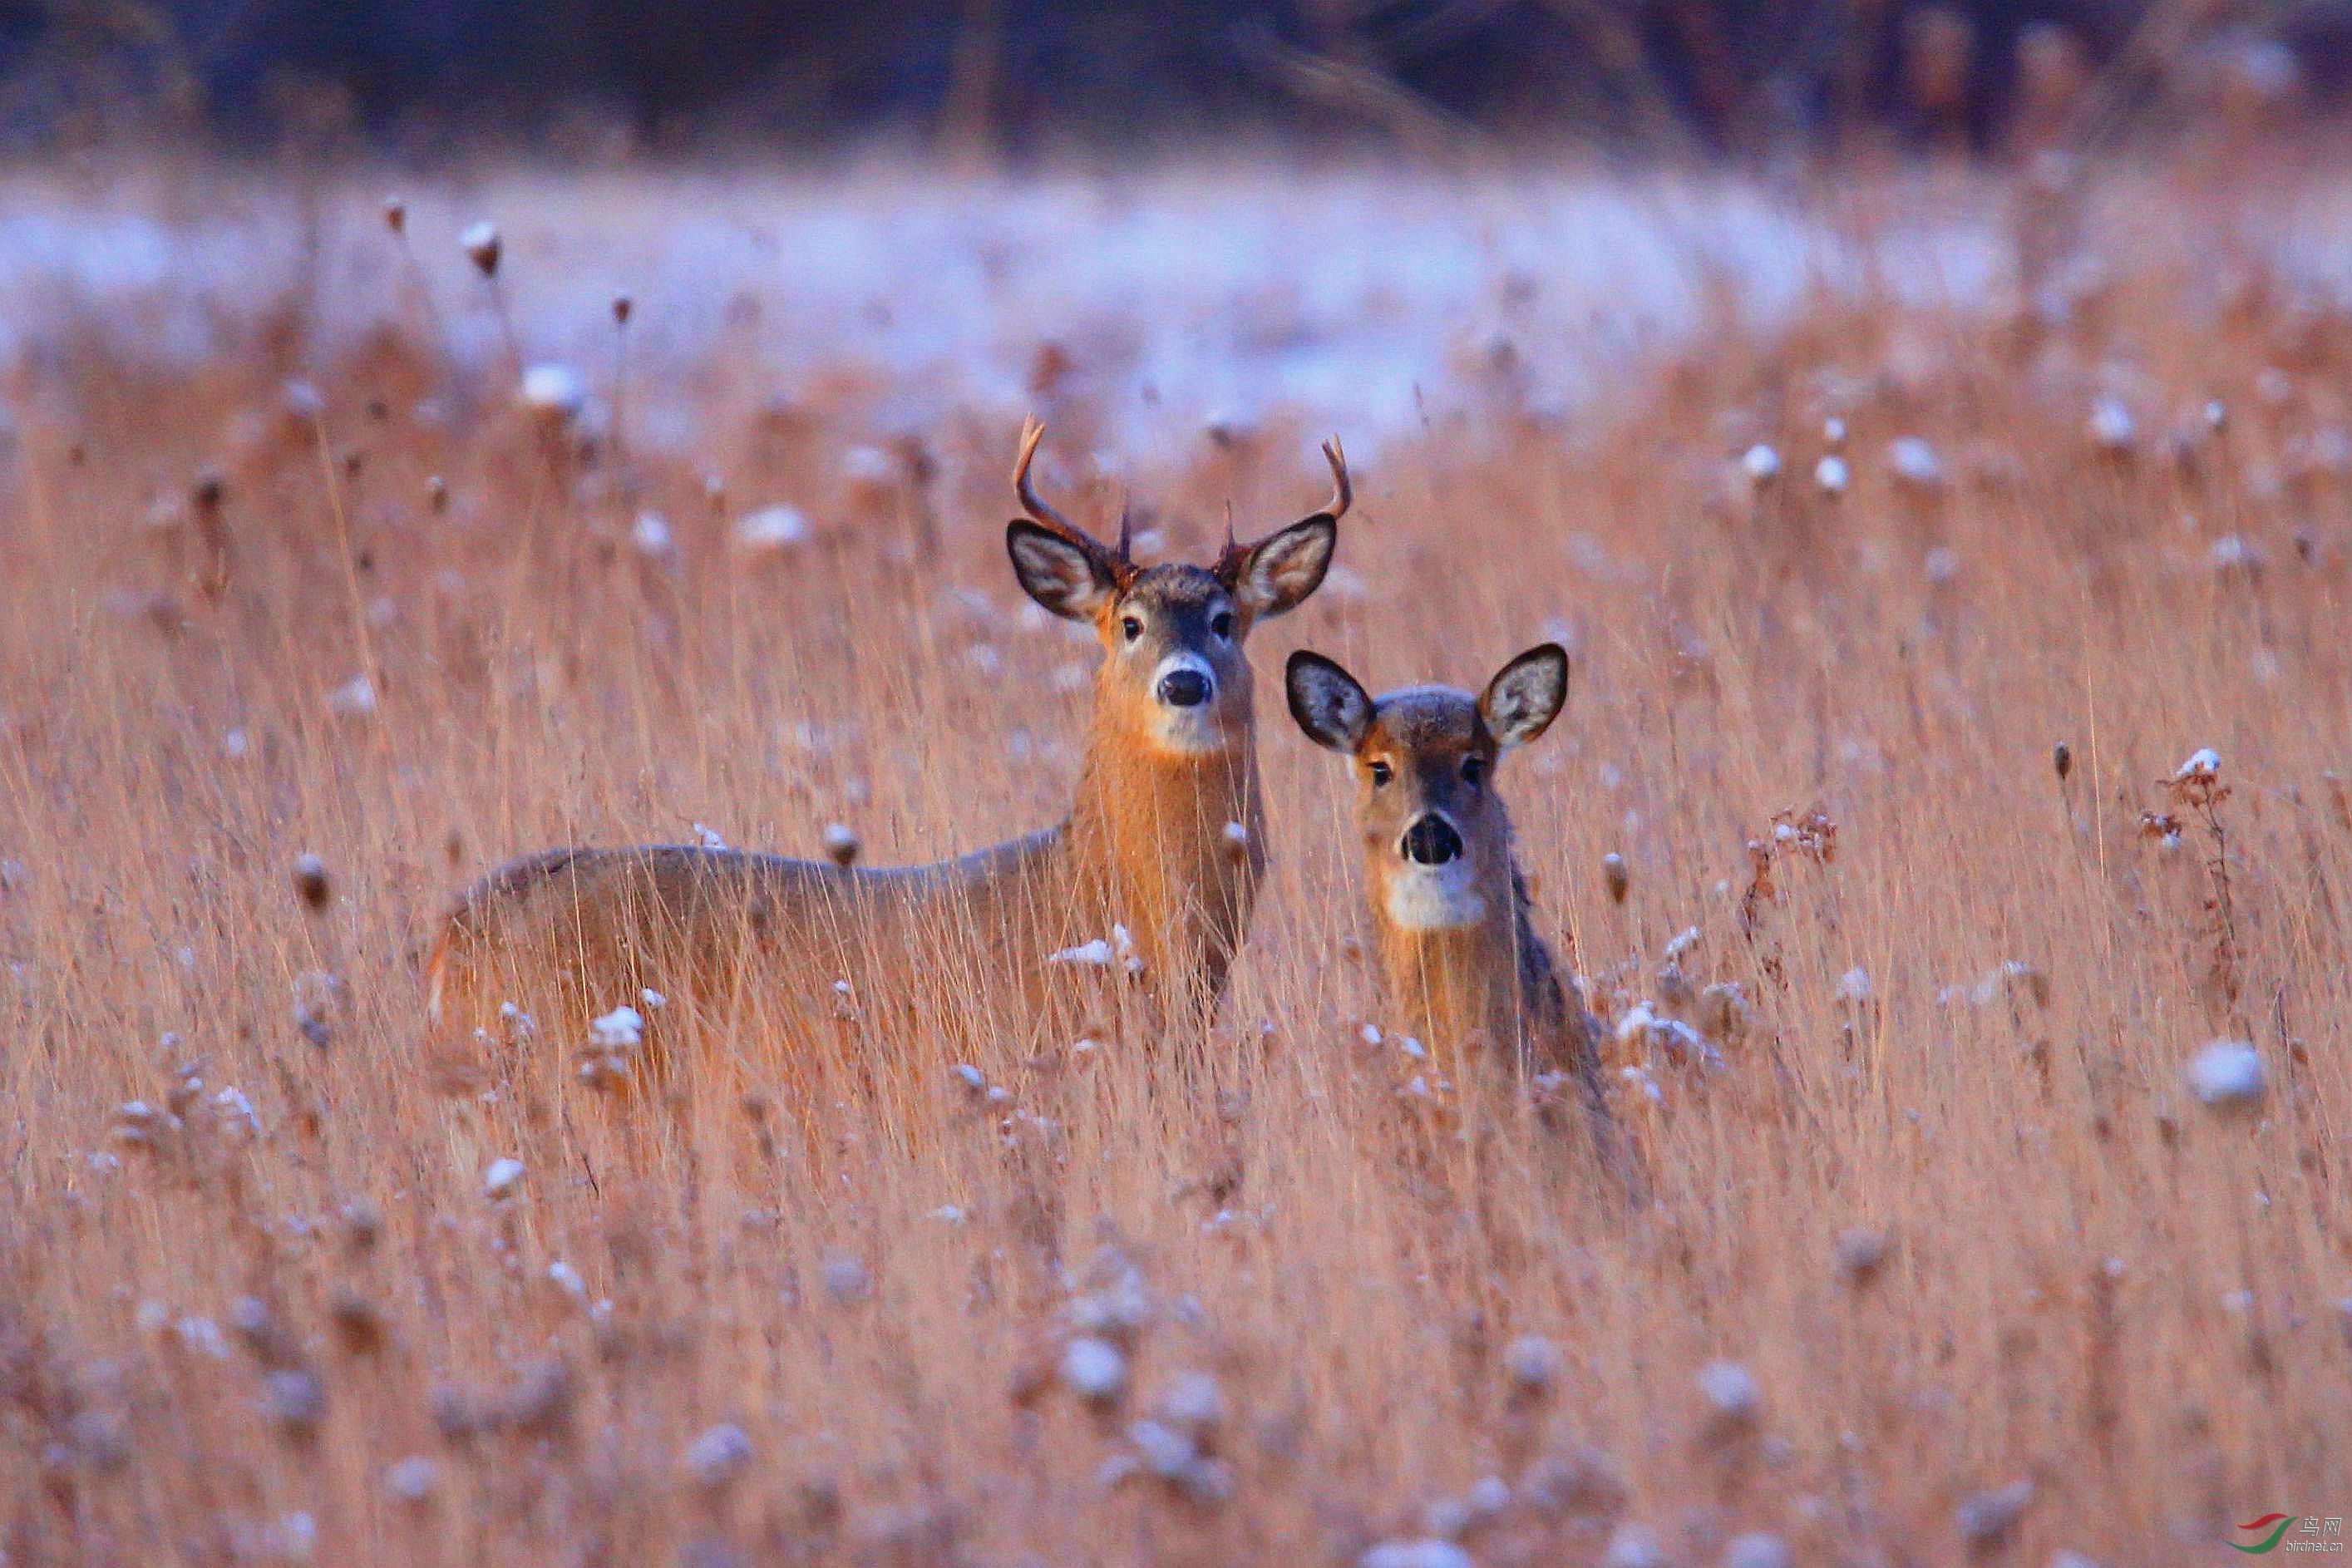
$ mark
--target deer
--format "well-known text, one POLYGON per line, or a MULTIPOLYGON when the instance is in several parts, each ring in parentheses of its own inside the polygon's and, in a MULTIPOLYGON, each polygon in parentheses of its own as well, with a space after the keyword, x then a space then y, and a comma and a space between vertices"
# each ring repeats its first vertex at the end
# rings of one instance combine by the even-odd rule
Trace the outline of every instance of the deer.
POLYGON ((1565 649, 1548 642, 1510 659, 1478 695, 1442 685, 1413 685, 1374 698, 1339 664, 1310 650, 1295 651, 1286 666, 1286 692, 1292 717, 1308 739, 1351 760, 1356 779, 1355 814, 1384 996, 1398 1026, 1432 1055, 1432 1071, 1468 1090, 1511 1085, 1549 1114, 1570 1092, 1582 1100, 1598 1157, 1622 1176, 1616 1131, 1601 1079, 1600 1027, 1562 976, 1549 945, 1539 937, 1507 810, 1495 784, 1503 756, 1543 735, 1566 704, 1570 666, 1565 649))
POLYGON ((1047 613, 1091 626, 1101 647, 1074 801, 1055 826, 939 863, 874 868, 729 848, 672 844, 550 849, 507 863, 457 896, 427 958, 428 1016, 444 1031, 493 1043, 518 1034, 514 991, 562 993, 574 1026, 644 989, 734 1006, 750 998, 813 1018, 910 1009, 926 982, 934 998, 1010 993, 1035 1007, 1070 992, 1071 960, 1114 967, 1160 1022, 1210 1019, 1247 930, 1267 860, 1247 637, 1257 624, 1296 609, 1324 582, 1353 489, 1338 438, 1323 445, 1334 488, 1322 509, 1245 545, 1232 531, 1211 564, 1139 563, 1124 510, 1116 546, 1106 545, 1040 496, 1031 472, 1045 427, 1026 421, 1013 477, 1024 515, 1006 525, 1005 546, 1019 586, 1047 613))

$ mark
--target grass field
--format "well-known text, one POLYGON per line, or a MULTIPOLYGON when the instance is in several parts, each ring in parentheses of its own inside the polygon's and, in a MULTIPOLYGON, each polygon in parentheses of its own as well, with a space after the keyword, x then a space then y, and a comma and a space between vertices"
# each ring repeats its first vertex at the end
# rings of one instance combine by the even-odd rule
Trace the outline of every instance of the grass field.
MULTIPOLYGON (((1939 193, 1859 176, 1790 212, 1782 196, 1716 191, 1720 233, 1784 222, 1882 262, 1717 266, 1676 246, 1706 226, 1638 184, 1608 200, 1690 283, 1631 332, 1616 280, 1572 249, 1575 213, 1514 229, 1506 180, 1454 291, 1391 302, 1422 365, 1359 425, 1343 406, 1379 317, 1270 229, 1226 276, 1264 329, 1228 338, 1212 290, 1155 323, 1183 229, 1213 233, 1215 174, 1103 196, 1114 214, 1172 211, 1061 338, 1051 289, 1095 277, 1083 248, 1006 265, 1032 288, 936 379, 921 356, 856 355, 858 326, 792 314, 793 233, 706 334, 636 310, 640 358, 605 318, 601 290, 564 316, 566 381, 516 372, 551 351, 539 291, 590 288, 572 260, 539 268, 572 220, 542 194, 492 299, 447 239, 497 186, 413 193, 407 245, 334 182, 247 209, 194 281, 20 289, 0 452, 0 1563, 1480 1564, 2234 1562, 2239 1523, 2352 1514, 2352 313, 2296 268, 2326 191, 2134 174, 2119 216, 1991 179, 1939 193), (1231 502, 1245 531, 1308 511, 1326 487, 1314 442, 1335 424, 1357 459, 1339 570, 1253 642, 1275 860, 1214 1030, 1171 1051, 1112 1038, 1078 1060, 1003 1020, 971 1060, 1000 1097, 941 1069, 966 1047, 876 1063, 868 1081, 783 1070, 797 1044, 755 1031, 688 1043, 667 1088, 600 1096, 575 1078, 577 1039, 470 1053, 425 1028, 416 960, 454 888, 513 853, 556 844, 693 839, 815 855, 846 824, 874 863, 931 858, 1045 826, 1072 786, 1094 645, 1023 612, 1005 561, 1006 477, 1023 413, 1050 425, 1050 480, 1098 524, 1133 495, 1145 552, 1205 558, 1231 502), (1398 1112, 1408 1073, 1366 969, 1345 783, 1282 712, 1280 661, 1297 645, 1339 657, 1378 689, 1428 678, 1472 687, 1521 647, 1557 637, 1573 650, 1567 715, 1505 766, 1543 924, 1610 1025, 1617 1108, 1638 1146, 1648 1202, 1633 1210, 1507 1170, 1475 1196, 1398 1112), (1202 428, 1214 376, 1182 368, 1254 341, 1294 392, 1202 428), (277 261, 326 212, 327 263, 289 279, 277 261), (1745 1017, 1703 1019, 1691 994, 1731 984, 1745 1017), (804 525, 746 541, 743 519, 789 504, 804 525), (1887 260, 1954 253, 1965 288, 1887 260), (1665 1021, 1711 1022, 1719 1068, 1665 1021)), ((993 310, 954 222, 889 230, 903 191, 857 183, 891 321, 993 310)), ((1433 231, 1435 188, 1379 184, 1312 197, 1366 290, 1384 213, 1433 231)), ((572 241, 625 285, 627 237, 572 241)))

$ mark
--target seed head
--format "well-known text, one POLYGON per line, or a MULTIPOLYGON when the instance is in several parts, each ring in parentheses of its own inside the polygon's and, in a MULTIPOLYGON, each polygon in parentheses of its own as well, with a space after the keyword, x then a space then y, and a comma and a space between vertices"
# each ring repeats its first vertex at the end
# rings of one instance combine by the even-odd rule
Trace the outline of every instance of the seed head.
POLYGON ((1866 1286, 1877 1278, 1891 1251, 1889 1239, 1884 1232, 1864 1227, 1856 1227, 1843 1232, 1837 1240, 1835 1254, 1838 1273, 1844 1281, 1855 1288, 1866 1286))
POLYGON ((2129 409, 2118 399, 2105 396, 2095 404, 2088 419, 2088 430, 2093 441, 2103 451, 2114 457, 2129 454, 2136 438, 2136 422, 2129 409))
POLYGON ((2003 1487, 1973 1493, 1963 1498, 1956 1510, 1956 1524, 1973 1552, 1984 1552, 1997 1546, 2011 1533, 2032 1499, 2034 1488, 2031 1479, 2021 1479, 2003 1487))
POLYGON ((523 374, 518 390, 518 402, 528 414, 553 421, 567 421, 578 417, 585 408, 588 395, 585 383, 571 367, 552 362, 530 365, 523 374))
POLYGON ((1540 1334, 1528 1334, 1514 1340, 1506 1350, 1504 1359, 1505 1371, 1517 1389, 1527 1394, 1538 1394, 1548 1390, 1559 1375, 1563 1359, 1556 1342, 1540 1334))
POLYGON ((421 1454, 403 1458, 387 1467, 383 1475, 383 1489, 393 1500, 413 1507, 426 1502, 438 1486, 438 1468, 431 1458, 421 1454))
POLYGON ((461 234, 459 241, 462 250, 486 279, 495 279, 502 255, 502 240, 499 230, 494 223, 484 220, 471 225, 461 234))
POLYGON ((1160 1405, 1161 1421, 1192 1436, 1197 1442, 1206 1442, 1223 1425, 1225 1415, 1225 1403, 1220 1383, 1209 1373, 1196 1371, 1181 1373, 1162 1397, 1160 1405))
POLYGON ((1602 1568, 1664 1568, 1667 1560, 1655 1531, 1640 1523, 1629 1522, 1619 1526, 1612 1534, 1601 1560, 1602 1568))
POLYGON ((1777 479, 1781 470, 1781 459, 1777 451, 1768 444, 1757 443, 1747 449, 1740 460, 1742 470, 1755 488, 1762 489, 1777 479))
POLYGON ((639 555, 652 561, 666 561, 676 554, 675 538, 666 518, 658 511, 647 510, 640 513, 632 527, 630 537, 632 545, 639 555))
POLYGON ((1630 875, 1626 862, 1621 854, 1612 852, 1603 856, 1602 866, 1604 887, 1612 901, 1622 905, 1627 898, 1630 887, 1630 875))
POLYGON ((374 714, 378 704, 378 695, 372 679, 367 674, 362 672, 328 692, 327 701, 331 711, 344 718, 362 719, 374 714))
POLYGON ((689 1444, 682 1456, 682 1466, 696 1485, 709 1490, 720 1490, 738 1478, 749 1465, 752 1457, 751 1445, 740 1427, 729 1422, 710 1426, 689 1444))
POLYGON ((1165 1423, 1150 1419, 1134 1422, 1128 1430, 1129 1441, 1134 1446, 1146 1469, 1155 1476, 1168 1479, 1177 1479, 1197 1459, 1197 1446, 1190 1436, 1165 1423))
POLYGON ((625 292, 615 293, 611 304, 612 315, 616 324, 625 326, 631 319, 634 310, 633 298, 625 292))
POLYGON ((757 510, 739 519, 734 529, 734 540, 738 549, 750 555, 778 555, 807 541, 809 529, 806 518, 797 508, 779 503, 757 510))
POLYGON ((314 853, 306 852, 297 856, 292 866, 293 885, 302 903, 313 912, 326 909, 331 896, 331 879, 323 859, 314 853))
POLYGON ((622 1005, 591 1021, 589 1035, 590 1042, 593 1047, 614 1051, 633 1050, 642 1044, 645 1018, 634 1006, 622 1005))
POLYGON ((1475 1561, 1464 1548, 1451 1542, 1435 1538, 1383 1542, 1368 1550, 1359 1561, 1359 1568, 1475 1568, 1475 1561))
POLYGON ((388 229, 395 236, 404 234, 407 214, 405 202, 398 195, 387 196, 383 205, 383 216, 388 229))
POLYGON ((289 1440, 305 1443, 315 1437, 326 1406, 325 1390, 316 1376, 306 1371, 286 1368, 266 1374, 267 1402, 270 1415, 289 1440))
POLYGON ((827 857, 836 865, 845 868, 851 867, 858 858, 862 846, 857 834, 845 824, 835 822, 827 825, 824 831, 823 839, 827 857))
POLYGON ((2070 777, 2074 757, 2067 741, 2060 740, 2053 747, 2052 755, 2053 769, 2059 781, 2063 784, 2070 777))
POLYGON ((348 1287, 339 1289, 331 1302, 331 1314, 340 1343, 346 1352, 358 1355, 373 1354, 383 1347, 390 1330, 383 1315, 373 1303, 348 1287))
POLYGON ((483 1180, 484 1195, 494 1202, 506 1199, 517 1190, 525 1176, 527 1168, 520 1160, 510 1157, 501 1157, 493 1161, 486 1170, 483 1180))
POLYGON ((1822 458, 1814 467, 1814 479, 1817 487, 1824 496, 1833 497, 1843 494, 1850 482, 1850 467, 1843 458, 1832 454, 1822 458))
POLYGON ((1753 1374, 1741 1363, 1719 1360, 1704 1366, 1696 1381, 1710 1409, 1712 1419, 1719 1429, 1738 1429, 1753 1426, 1761 1413, 1761 1390, 1753 1374))
POLYGON ((1922 491, 1940 489, 1946 481, 1946 471, 1941 458, 1932 445, 1923 438, 1916 437, 1903 437, 1891 443, 1887 451, 1889 464, 1895 478, 1904 484, 1922 491))
POLYGON ((1724 1568, 1791 1568, 1794 1560, 1786 1545, 1779 1536, 1768 1532, 1755 1531, 1736 1536, 1727 1545, 1722 1561, 1724 1568))
POLYGON ((2199 1051, 2189 1065, 2187 1075, 2191 1090, 2201 1103, 2217 1111, 2248 1110, 2259 1104, 2266 1093, 2266 1068, 2255 1047, 2249 1042, 2225 1039, 2212 1042, 2199 1051))
POLYGON ((1124 1396, 1129 1376, 1126 1354, 1108 1340, 1092 1336, 1082 1336, 1072 1340, 1066 1347, 1061 1364, 1061 1376, 1075 1394, 1091 1405, 1110 1405, 1124 1396))
POLYGON ((827 1293, 838 1305, 849 1306, 863 1300, 871 1293, 872 1279, 865 1263, 854 1254, 836 1249, 827 1253, 822 1261, 821 1273, 827 1293))

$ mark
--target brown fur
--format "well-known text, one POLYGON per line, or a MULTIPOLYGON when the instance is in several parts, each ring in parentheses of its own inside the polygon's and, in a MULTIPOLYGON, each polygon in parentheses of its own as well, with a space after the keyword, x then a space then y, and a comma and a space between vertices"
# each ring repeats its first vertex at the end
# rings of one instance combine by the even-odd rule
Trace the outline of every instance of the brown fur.
MULTIPOLYGON (((1392 1027, 1412 1034, 1432 1052, 1433 1070, 1470 1093, 1507 1083, 1534 1093, 1539 1105, 1580 1099, 1601 1154, 1614 1164, 1616 1139, 1600 1075, 1599 1026, 1561 978, 1549 946, 1537 933, 1507 811, 1494 785, 1495 770, 1507 746, 1536 738, 1550 715, 1510 715, 1504 680, 1526 661, 1515 662, 1483 699, 1449 688, 1418 686, 1373 699, 1328 659, 1294 655, 1288 681, 1292 710, 1310 737, 1351 757, 1357 782, 1357 814, 1381 970, 1392 1027), (1398 918, 1411 905, 1413 880, 1428 874, 1402 853, 1407 829, 1434 813, 1457 830, 1461 847, 1452 900, 1462 919, 1433 926, 1398 918)), ((1559 656, 1560 694, 1564 695, 1565 656, 1559 656)))
POLYGON ((1228 546, 1213 571, 1182 564, 1136 568, 1034 502, 1024 470, 1034 435, 1024 448, 1023 495, 1048 521, 1013 523, 1007 541, 1024 587, 1049 610, 1094 624, 1105 649, 1075 803, 1058 826, 943 863, 860 870, 737 850, 665 846, 553 850, 509 863, 459 896, 427 960, 432 1013, 445 1029, 515 1039, 520 1024, 501 1007, 510 997, 575 1043, 587 1018, 654 990, 727 1022, 753 1008, 793 1040, 836 1039, 918 1014, 946 1021, 992 1000, 1021 1007, 1045 1035, 1075 1027, 1103 1005, 1102 987, 1143 1004, 1145 1028, 1199 1022, 1214 1005, 1247 928, 1265 860, 1250 669, 1241 644, 1254 620, 1289 609, 1319 585, 1336 531, 1335 511, 1320 512, 1248 548, 1228 546), (1106 972, 1052 963, 1049 955, 1110 936, 1123 927, 1142 968, 1130 978, 1122 961, 1106 972), (1172 658, 1213 679, 1213 696, 1195 707, 1171 710, 1155 696, 1154 680, 1172 658))

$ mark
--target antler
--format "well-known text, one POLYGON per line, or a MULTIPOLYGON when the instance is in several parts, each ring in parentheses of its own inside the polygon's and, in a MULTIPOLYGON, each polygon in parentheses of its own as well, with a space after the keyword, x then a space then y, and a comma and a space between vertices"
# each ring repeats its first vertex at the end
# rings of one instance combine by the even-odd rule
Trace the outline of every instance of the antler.
POLYGON ((1334 479, 1334 491, 1323 510, 1336 520, 1345 515, 1352 500, 1351 484, 1339 437, 1335 434, 1322 444, 1322 450, 1332 471, 1334 479))
POLYGON ((1031 477, 1033 460, 1045 428, 1033 415, 1025 417, 1019 455, 1013 475, 1017 495, 1028 517, 1082 550, 1116 578, 1123 580, 1132 574, 1131 526, 1123 502, 1119 543, 1115 553, 1038 495, 1031 477))
POLYGON ((1096 542, 1037 494, 1031 477, 1033 459, 1045 433, 1045 426, 1032 415, 1025 417, 1013 476, 1017 495, 1026 513, 1033 520, 1076 542, 1096 542))
MULTIPOLYGON (((1334 489, 1325 506, 1318 512, 1309 514, 1301 524, 1319 517, 1327 517, 1335 521, 1348 512, 1352 500, 1352 487, 1340 439, 1336 434, 1322 443, 1321 449, 1333 474, 1334 489)), ((1224 544, 1213 571, 1229 581, 1235 579, 1256 547, 1238 544, 1234 532, 1231 500, 1227 500, 1224 544)))

